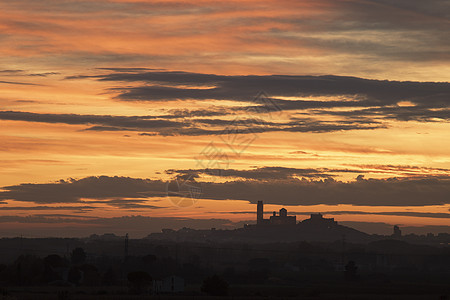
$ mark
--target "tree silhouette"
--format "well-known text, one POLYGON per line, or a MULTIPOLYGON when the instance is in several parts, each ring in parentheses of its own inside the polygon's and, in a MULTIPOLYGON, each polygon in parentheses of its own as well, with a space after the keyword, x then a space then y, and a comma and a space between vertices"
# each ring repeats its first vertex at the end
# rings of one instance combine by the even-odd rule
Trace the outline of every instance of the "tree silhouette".
POLYGON ((149 255, 146 255, 142 258, 145 264, 152 264, 157 261, 157 257, 156 256, 152 254, 147 254, 149 255))
POLYGON ((201 291, 207 293, 208 295, 215 296, 226 296, 228 293, 228 283, 222 278, 217 275, 213 275, 213 276, 206 278, 203 282, 201 289, 201 291))
POLYGON ((112 286, 116 284, 117 284, 117 278, 116 274, 112 268, 110 266, 107 271, 104 274, 102 278, 102 283, 107 286, 112 286))
POLYGON ((38 283, 42 279, 42 275, 44 271, 45 266, 43 262, 39 257, 32 255, 22 255, 17 258, 15 262, 14 261, 15 276, 13 275, 15 279, 17 284, 22 285, 29 285, 38 283))
POLYGON ((3 264, 0 264, 0 281, 6 281, 10 279, 8 275, 8 271, 7 273, 8 268, 7 265, 3 264))
POLYGON ((81 277, 81 272, 77 267, 73 267, 69 269, 68 276, 68 281, 72 283, 77 285, 80 283, 81 277))
POLYGON ((357 271, 358 267, 356 265, 354 261, 349 261, 347 265, 345 267, 345 278, 348 280, 354 281, 354 280, 358 279, 357 271))
POLYGON ((44 258, 44 262, 47 266, 48 265, 53 268, 63 267, 65 264, 65 263, 64 259, 60 256, 56 254, 52 254, 47 256, 44 258))
POLYGON ((83 264, 80 268, 80 269, 83 273, 83 285, 90 286, 95 286, 99 284, 100 282, 100 275, 97 269, 94 265, 88 264, 83 264))
POLYGON ((53 269, 49 264, 45 264, 44 267, 44 271, 42 276, 42 280, 47 283, 58 280, 62 279, 61 278, 53 269))

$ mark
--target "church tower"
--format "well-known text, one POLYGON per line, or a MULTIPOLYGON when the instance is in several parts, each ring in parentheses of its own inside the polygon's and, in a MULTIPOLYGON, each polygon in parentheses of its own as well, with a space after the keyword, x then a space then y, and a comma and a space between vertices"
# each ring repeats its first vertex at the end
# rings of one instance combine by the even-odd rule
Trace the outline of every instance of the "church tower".
POLYGON ((263 205, 263 201, 258 201, 257 206, 257 224, 263 224, 264 216, 263 205))

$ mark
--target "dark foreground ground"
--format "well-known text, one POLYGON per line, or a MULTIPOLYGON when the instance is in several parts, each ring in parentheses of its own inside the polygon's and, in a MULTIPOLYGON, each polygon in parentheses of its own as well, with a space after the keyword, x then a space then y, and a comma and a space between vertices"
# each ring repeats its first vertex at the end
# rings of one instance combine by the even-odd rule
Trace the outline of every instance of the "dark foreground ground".
POLYGON ((290 286, 270 285, 230 285, 229 296, 210 296, 200 293, 200 286, 187 286, 184 294, 172 295, 152 295, 148 294, 136 295, 130 295, 127 287, 97 287, 93 288, 79 287, 62 288, 58 287, 13 287, 3 288, 0 300, 8 299, 27 300, 52 299, 59 300, 110 299, 115 300, 124 299, 162 299, 169 300, 198 299, 214 299, 218 300, 225 299, 243 300, 252 299, 347 299, 401 299, 434 299, 439 300, 450 299, 449 285, 443 284, 438 285, 422 284, 386 284, 370 285, 362 283, 356 285, 350 284, 290 286))
POLYGON ((344 299, 422 299, 450 300, 450 248, 448 243, 430 244, 414 244, 398 239, 387 239, 364 243, 351 243, 338 236, 334 242, 304 242, 268 243, 214 242, 206 239, 195 242, 189 241, 155 240, 147 239, 125 241, 120 238, 114 237, 109 239, 90 238, 86 239, 0 239, 0 300, 13 299, 21 300, 134 299, 344 299), (169 291, 170 282, 185 292, 180 294, 164 295, 154 295, 152 288, 169 291), (210 297, 217 294, 226 296, 210 297), (176 285, 173 278, 178 278, 176 285))

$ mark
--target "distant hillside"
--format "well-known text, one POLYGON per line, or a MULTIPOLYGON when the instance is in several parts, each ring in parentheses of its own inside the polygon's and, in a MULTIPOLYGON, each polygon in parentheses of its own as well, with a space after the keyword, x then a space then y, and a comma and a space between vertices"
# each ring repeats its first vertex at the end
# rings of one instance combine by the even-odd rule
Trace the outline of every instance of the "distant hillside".
POLYGON ((161 233, 152 233, 147 237, 151 239, 163 239, 181 241, 229 242, 246 242, 259 243, 282 242, 309 241, 316 241, 331 242, 345 238, 347 240, 353 242, 361 242, 365 243, 372 240, 372 236, 352 228, 340 225, 332 219, 323 218, 320 214, 312 215, 311 218, 295 224, 274 225, 269 223, 264 223, 260 225, 247 225, 242 228, 233 230, 197 230, 186 228, 181 229, 177 231, 173 230, 165 230, 161 233))

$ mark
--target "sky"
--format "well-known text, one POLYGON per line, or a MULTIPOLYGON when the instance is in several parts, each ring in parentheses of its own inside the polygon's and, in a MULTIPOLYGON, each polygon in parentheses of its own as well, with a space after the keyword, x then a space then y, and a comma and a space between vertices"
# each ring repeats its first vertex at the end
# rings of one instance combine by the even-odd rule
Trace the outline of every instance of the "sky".
POLYGON ((81 236, 111 232, 139 237, 164 228, 236 228, 256 220, 256 201, 264 200, 266 216, 284 207, 300 221, 317 212, 350 226, 372 233, 390 234, 393 225, 407 228, 406 232, 450 232, 450 2, 439 0, 422 1, 416 0, 214 1, 74 0, 0 1, 0 236, 81 236))

